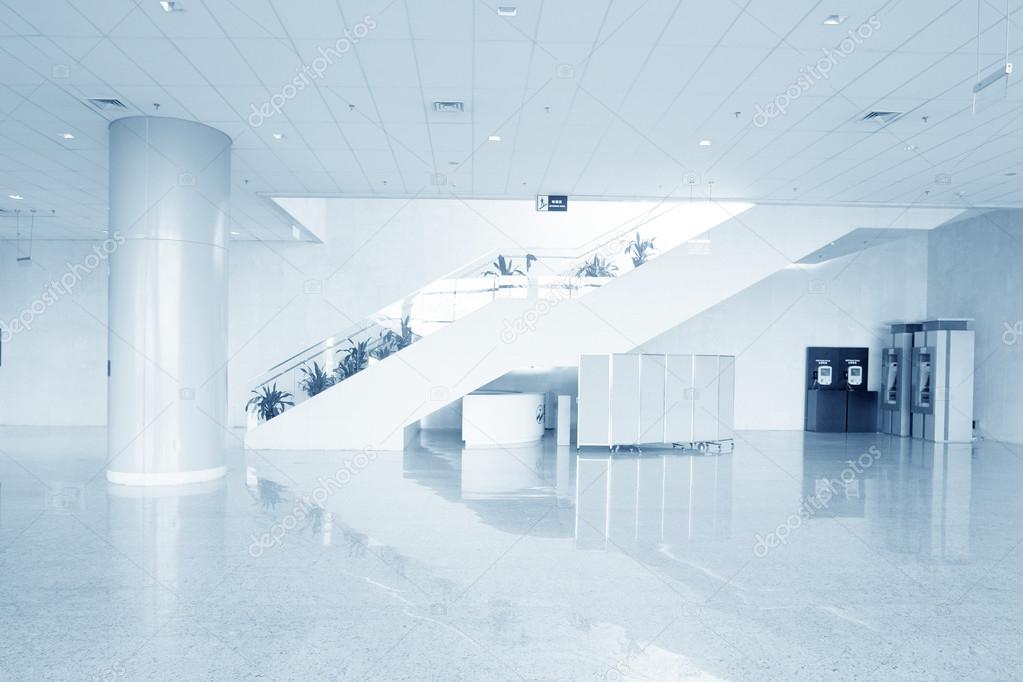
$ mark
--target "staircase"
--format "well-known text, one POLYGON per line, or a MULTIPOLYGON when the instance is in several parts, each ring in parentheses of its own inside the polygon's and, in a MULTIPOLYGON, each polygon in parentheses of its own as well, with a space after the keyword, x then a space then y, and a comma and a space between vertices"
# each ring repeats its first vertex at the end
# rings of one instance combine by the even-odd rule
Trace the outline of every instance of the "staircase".
MULTIPOLYGON (((512 371, 534 367, 575 366, 581 353, 626 352, 856 230, 915 230, 935 228, 961 213, 954 209, 935 209, 757 206, 744 210, 726 211, 725 220, 707 230, 703 225, 688 231, 677 246, 663 249, 656 258, 586 291, 571 280, 548 286, 531 285, 520 299, 495 296, 493 300, 274 418, 249 429, 245 447, 257 449, 402 449, 405 427, 466 394, 512 371)), ((604 255, 621 258, 620 242, 603 246, 604 255)))

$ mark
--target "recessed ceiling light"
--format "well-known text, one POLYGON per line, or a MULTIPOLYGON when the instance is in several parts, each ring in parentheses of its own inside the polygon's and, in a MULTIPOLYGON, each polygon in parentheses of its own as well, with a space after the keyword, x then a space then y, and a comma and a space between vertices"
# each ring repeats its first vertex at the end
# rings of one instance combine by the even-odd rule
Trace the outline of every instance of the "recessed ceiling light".
POLYGON ((75 137, 72 133, 66 132, 62 134, 62 138, 66 140, 76 139, 75 138, 75 137))
POLYGON ((499 16, 504 16, 509 17, 516 16, 517 12, 517 7, 513 6, 500 6, 496 9, 499 16))
POLYGON ((236 231, 232 231, 229 233, 233 236, 239 236, 240 234, 241 233, 236 231))
POLYGON ((498 142, 502 140, 501 136, 497 135, 489 135, 488 140, 492 142, 498 142))
POLYGON ((279 132, 274 132, 276 133, 272 133, 272 137, 276 140, 280 140, 284 138, 284 134, 279 132))
POLYGON ((823 22, 824 25, 840 25, 845 21, 846 17, 843 15, 834 14, 828 16, 823 22))
POLYGON ((712 145, 712 141, 707 139, 706 139, 699 141, 699 146, 706 147, 708 147, 712 145))
POLYGON ((9 198, 15 200, 23 200, 24 198, 22 195, 18 194, 9 194, 9 198))
POLYGON ((175 0, 159 0, 159 3, 164 12, 168 13, 175 12, 179 12, 183 11, 183 8, 178 7, 175 0))
POLYGON ((917 145, 909 144, 904 147, 905 151, 913 151, 917 149, 917 145))

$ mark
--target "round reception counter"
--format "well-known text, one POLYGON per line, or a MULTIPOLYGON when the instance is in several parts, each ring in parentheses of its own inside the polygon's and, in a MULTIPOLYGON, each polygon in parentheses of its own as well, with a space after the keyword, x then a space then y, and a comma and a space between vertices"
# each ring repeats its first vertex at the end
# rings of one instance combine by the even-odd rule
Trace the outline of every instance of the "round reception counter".
POLYGON ((496 391, 478 391, 464 396, 462 410, 462 435, 467 447, 494 447, 535 442, 541 440, 544 434, 545 396, 541 393, 527 393, 496 391))

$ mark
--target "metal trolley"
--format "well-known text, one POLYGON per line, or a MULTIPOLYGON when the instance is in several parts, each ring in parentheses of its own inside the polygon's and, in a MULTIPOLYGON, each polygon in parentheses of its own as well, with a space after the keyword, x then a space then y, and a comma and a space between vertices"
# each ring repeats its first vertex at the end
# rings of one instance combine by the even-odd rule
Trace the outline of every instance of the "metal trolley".
POLYGON ((672 443, 672 448, 678 448, 684 451, 695 451, 701 454, 727 454, 734 451, 734 438, 721 439, 723 440, 689 442, 687 443, 672 443))

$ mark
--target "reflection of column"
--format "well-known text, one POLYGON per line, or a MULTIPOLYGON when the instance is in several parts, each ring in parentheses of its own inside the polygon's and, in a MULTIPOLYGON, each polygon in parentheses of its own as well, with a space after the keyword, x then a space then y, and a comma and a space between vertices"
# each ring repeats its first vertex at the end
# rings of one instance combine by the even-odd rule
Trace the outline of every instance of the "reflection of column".
POLYGON ((194 122, 165 118, 132 117, 119 119, 110 125, 110 238, 120 245, 110 257, 108 437, 110 460, 107 475, 111 482, 134 485, 166 485, 210 480, 224 475, 223 434, 226 412, 227 225, 230 178, 230 138, 216 130, 194 122))
POLYGON ((546 483, 539 468, 542 464, 542 446, 537 444, 522 447, 482 448, 464 448, 461 457, 461 487, 463 499, 484 499, 498 497, 521 496, 534 496, 540 494, 546 483))
POLYGON ((556 452, 556 469, 555 476, 557 497, 563 499, 570 499, 572 494, 570 475, 571 469, 571 448, 567 445, 558 445, 556 452))
POLYGON ((972 473, 972 447, 968 445, 935 444, 934 449, 934 460, 931 504, 931 556, 953 561, 967 559, 970 554, 970 512, 972 473))
POLYGON ((216 574, 211 574, 208 559, 222 556, 225 548, 226 488, 223 479, 186 486, 172 486, 157 488, 137 488, 108 484, 107 493, 108 527, 112 556, 111 570, 116 571, 119 565, 136 581, 139 568, 157 583, 157 588, 145 591, 148 601, 136 603, 131 606, 140 610, 144 622, 152 627, 162 625, 180 609, 180 597, 196 597, 216 583, 216 574))

